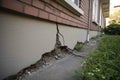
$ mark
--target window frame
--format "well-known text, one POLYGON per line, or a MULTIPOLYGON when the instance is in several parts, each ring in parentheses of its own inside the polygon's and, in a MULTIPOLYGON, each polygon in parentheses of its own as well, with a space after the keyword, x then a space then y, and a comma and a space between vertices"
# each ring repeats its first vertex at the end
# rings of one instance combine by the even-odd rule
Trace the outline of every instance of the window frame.
POLYGON ((99 26, 102 26, 102 15, 103 17, 102 11, 102 7, 100 5, 100 13, 99 17, 100 15, 99 20, 99 26))
POLYGON ((79 2, 81 0, 71 0, 72 2, 78 6, 80 5, 79 2))
MULTIPOLYGON (((73 2, 70 0, 56 0, 57 2, 66 8, 73 13, 79 16, 82 15, 84 15, 84 11, 78 6, 80 5, 77 5, 73 2)), ((78 2, 78 4, 79 4, 79 3, 78 2)))
POLYGON ((92 17, 92 22, 93 22, 99 25, 98 18, 100 17, 98 17, 99 5, 99 0, 93 0, 93 4, 92 17))
POLYGON ((100 13, 99 17, 100 15, 99 22, 99 26, 102 28, 104 28, 105 23, 103 22, 105 22, 104 18, 103 14, 104 16, 103 11, 102 4, 100 4, 100 13))

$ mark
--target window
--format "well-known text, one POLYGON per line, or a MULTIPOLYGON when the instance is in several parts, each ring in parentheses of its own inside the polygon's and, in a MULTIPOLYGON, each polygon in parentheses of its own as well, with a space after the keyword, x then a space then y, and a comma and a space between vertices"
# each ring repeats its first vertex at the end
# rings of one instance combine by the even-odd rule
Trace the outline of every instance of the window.
POLYGON ((104 24, 105 21, 103 15, 103 11, 102 13, 103 10, 101 5, 100 6, 100 10, 99 21, 99 25, 101 28, 105 28, 104 27, 105 22, 104 24))
POLYGON ((99 26, 102 26, 102 15, 103 17, 102 12, 102 7, 100 5, 100 10, 99 21, 99 26))
POLYGON ((97 25, 98 23, 98 13, 99 7, 98 0, 93 0, 93 10, 92 14, 93 12, 92 17, 92 21, 96 23, 97 25))
POLYGON ((70 0, 73 2, 78 6, 79 6, 79 0, 70 0))
POLYGON ((73 13, 79 16, 84 14, 83 10, 79 7, 79 3, 81 2, 78 2, 82 0, 56 0, 57 2, 69 10, 73 13))

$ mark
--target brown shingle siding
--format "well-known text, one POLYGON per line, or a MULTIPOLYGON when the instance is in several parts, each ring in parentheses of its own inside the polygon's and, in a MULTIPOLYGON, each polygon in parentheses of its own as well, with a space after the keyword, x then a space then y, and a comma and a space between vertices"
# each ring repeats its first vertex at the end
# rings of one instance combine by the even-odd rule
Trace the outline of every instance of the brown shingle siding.
POLYGON ((19 0, 27 4, 31 4, 32 0, 19 0))
MULTIPOLYGON (((3 0, 1 6, 2 7, 12 10, 25 14, 26 14, 36 17, 44 19, 51 21, 56 22, 63 24, 69 25, 73 26, 87 29, 88 27, 88 16, 89 0, 79 0, 81 1, 80 4, 80 8, 84 11, 84 15, 79 16, 77 15, 76 15, 70 11, 66 8, 61 5, 54 0, 3 0)), ((94 27, 96 31, 96 25, 93 25, 93 23, 91 23, 91 27, 92 25, 91 29, 94 29, 94 27)))
POLYGON ((1 6, 5 8, 6 8, 19 12, 23 12, 23 4, 22 6, 19 2, 12 0, 3 0, 1 6))
POLYGON ((38 8, 43 9, 45 8, 45 6, 43 2, 42 1, 34 0, 33 0, 32 5, 38 8))
POLYGON ((38 16, 38 9, 34 7, 27 5, 26 5, 24 9, 24 13, 35 16, 38 16))
POLYGON ((40 9, 39 16, 39 17, 45 19, 49 19, 49 13, 45 11, 41 10, 40 9))
MULTIPOLYGON (((92 19, 93 14, 90 15, 92 16, 90 16, 91 20, 91 25, 90 29, 92 30, 96 30, 94 31, 98 30, 99 30, 99 29, 98 25, 93 22, 92 19)), ((91 14, 92 12, 93 10, 93 6, 92 7, 91 10, 91 14)), ((93 0, 92 1, 92 5, 93 5, 93 1, 93 0)))

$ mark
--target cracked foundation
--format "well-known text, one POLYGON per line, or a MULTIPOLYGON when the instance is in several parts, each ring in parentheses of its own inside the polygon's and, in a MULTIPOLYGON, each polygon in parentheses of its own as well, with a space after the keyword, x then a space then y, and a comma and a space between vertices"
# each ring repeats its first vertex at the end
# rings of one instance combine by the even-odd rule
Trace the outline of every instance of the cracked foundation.
POLYGON ((66 47, 65 49, 65 46, 61 46, 61 47, 55 49, 50 52, 48 52, 42 55, 41 59, 39 60, 35 63, 19 71, 16 75, 10 76, 5 79, 2 80, 22 80, 26 77, 30 75, 38 70, 42 70, 46 67, 51 65, 57 60, 64 58, 66 55, 67 54, 69 53, 69 49, 68 51, 66 47))
MULTIPOLYGON (((1 19, 1 25, 0 29, 2 33, 0 36, 2 41, 1 42, 2 45, 0 47, 2 48, 1 51, 0 59, 1 67, 0 71, 1 75, 0 76, 0 80, 10 75, 15 74, 15 75, 5 79, 3 80, 15 80, 16 74, 19 71, 19 72, 23 70, 24 73, 25 73, 24 69, 25 71, 26 69, 26 74, 29 70, 34 73, 35 72, 38 70, 38 66, 42 69, 45 69, 45 67, 51 65, 52 63, 53 62, 62 58, 66 55, 63 54, 69 54, 63 51, 65 50, 62 49, 66 48, 67 49, 67 46, 70 48, 73 49, 77 41, 82 42, 84 42, 86 38, 86 30, 84 29, 74 27, 66 25, 59 24, 59 29, 62 34, 56 34, 57 29, 55 23, 47 22, 48 21, 37 20, 32 18, 28 18, 24 16, 16 15, 4 12, 1 12, 1 16, 0 21, 1 19), (40 60, 40 56, 47 51, 50 51, 47 53, 56 52, 55 49, 59 49, 57 53, 62 50, 62 54, 58 54, 53 57, 46 58, 47 62, 48 61, 50 62, 45 64, 45 61, 40 60), (56 37, 57 36, 59 36, 60 40, 56 37), (55 45, 54 46, 55 42, 59 45, 55 45), (30 65, 31 63, 36 63, 34 64, 30 65), (56 42, 59 40, 61 42, 56 42), (43 65, 38 65, 40 64, 42 64, 43 65), (61 48, 59 47, 62 46, 61 48), (54 50, 51 49, 53 49, 54 47, 54 50), (63 39, 65 38, 65 40, 63 39), (53 50, 51 51, 49 50, 53 50), (14 22, 15 21, 17 22, 14 22), (44 35, 46 36, 43 36, 44 35), (63 37, 64 35, 64 38, 63 37), (57 47, 59 48, 56 48, 57 47), (62 57, 59 57, 60 56, 62 57), (29 67, 26 67, 27 66, 29 67), (32 69, 34 70, 31 70, 32 69)), ((96 35, 98 33, 95 31, 91 31, 90 33, 91 37, 96 35)), ((28 72, 28 75, 32 73, 28 72)))
POLYGON ((31 75, 36 72, 39 71, 41 71, 45 69, 45 68, 50 66, 54 64, 55 61, 56 63, 56 61, 61 59, 70 54, 71 54, 78 57, 85 57, 83 56, 74 54, 74 51, 71 49, 67 47, 69 46, 65 46, 65 43, 63 35, 60 33, 58 26, 58 24, 56 24, 57 33, 56 34, 56 41, 54 49, 49 52, 44 53, 41 57, 41 59, 36 62, 37 63, 32 64, 29 66, 21 70, 16 74, 8 77, 2 80, 24 80, 27 76, 31 75), (63 45, 61 44, 60 39, 60 35, 63 39, 63 45))
POLYGON ((55 61, 65 57, 67 53, 68 54, 71 53, 71 50, 66 46, 65 45, 64 37, 63 36, 59 31, 58 24, 56 23, 57 32, 56 35, 56 41, 54 49, 52 51, 45 53, 41 56, 41 59, 36 62, 37 63, 32 64, 29 66, 21 70, 16 74, 8 77, 2 80, 23 80, 25 77, 30 75, 38 70, 42 70, 43 69, 47 66, 48 66, 52 65, 55 61), (63 42, 64 46, 62 46, 62 45, 59 38, 60 38, 60 35, 63 39, 63 42))

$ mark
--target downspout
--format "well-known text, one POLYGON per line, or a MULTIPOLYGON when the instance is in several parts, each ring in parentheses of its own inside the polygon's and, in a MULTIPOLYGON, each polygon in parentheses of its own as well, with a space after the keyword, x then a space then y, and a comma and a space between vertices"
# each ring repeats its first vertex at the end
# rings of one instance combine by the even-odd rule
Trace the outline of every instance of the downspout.
POLYGON ((89 42, 90 37, 90 33, 91 21, 91 0, 88 0, 89 2, 88 15, 88 26, 87 33, 86 42, 89 42))

